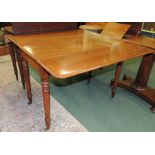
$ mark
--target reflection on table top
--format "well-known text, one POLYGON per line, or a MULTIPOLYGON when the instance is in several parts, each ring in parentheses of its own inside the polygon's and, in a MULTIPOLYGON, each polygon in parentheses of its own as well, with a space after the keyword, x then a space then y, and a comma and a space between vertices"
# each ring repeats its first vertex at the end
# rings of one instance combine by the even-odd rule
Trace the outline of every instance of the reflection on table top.
POLYGON ((155 39, 153 38, 142 36, 133 36, 130 35, 126 36, 126 39, 124 39, 132 43, 136 43, 135 44, 147 47, 154 49, 155 49, 155 39))
POLYGON ((126 41, 113 40, 100 34, 95 33, 87 31, 79 30, 71 30, 73 31, 68 31, 48 33, 41 34, 27 35, 22 35, 18 36, 8 35, 8 39, 15 43, 19 47, 28 55, 36 61, 45 69, 51 74, 56 77, 61 78, 65 78, 80 74, 86 72, 122 61, 137 57, 142 56, 149 53, 153 53, 154 50, 130 43, 126 41))

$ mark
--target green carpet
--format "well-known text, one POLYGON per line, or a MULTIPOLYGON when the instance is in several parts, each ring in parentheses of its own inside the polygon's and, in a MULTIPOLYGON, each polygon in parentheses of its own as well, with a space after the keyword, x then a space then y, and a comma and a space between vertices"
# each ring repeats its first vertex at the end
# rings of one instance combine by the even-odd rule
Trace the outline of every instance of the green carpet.
MULTIPOLYGON (((111 99, 111 90, 109 86, 110 80, 114 78, 115 65, 107 67, 93 71, 93 77, 91 83, 87 86, 86 74, 84 75, 71 78, 64 80, 60 80, 51 78, 51 84, 50 82, 51 90, 51 94, 77 119, 90 131, 115 131, 119 132, 128 131, 155 131, 155 114, 149 111, 149 105, 145 101, 131 93, 123 89, 118 88, 115 98, 111 99), (59 83, 59 86, 53 83, 59 83)), ((124 63, 122 74, 126 73, 131 76, 135 77, 141 59, 134 59, 124 63)), ((35 70, 30 66, 30 73, 36 80, 40 82, 40 79, 35 70)), ((155 88, 155 80, 152 75, 155 74, 155 67, 154 67, 151 75, 149 85, 155 88)))

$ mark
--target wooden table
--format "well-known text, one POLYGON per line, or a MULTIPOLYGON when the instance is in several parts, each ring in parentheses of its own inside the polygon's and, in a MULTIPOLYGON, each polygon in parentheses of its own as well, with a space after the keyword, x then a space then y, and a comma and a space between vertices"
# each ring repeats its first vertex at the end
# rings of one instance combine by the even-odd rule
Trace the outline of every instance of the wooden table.
POLYGON ((155 49, 155 39, 153 38, 142 36, 136 36, 130 35, 126 35, 125 40, 135 44, 150 48, 155 49))
POLYGON ((44 34, 26 35, 18 36, 8 35, 7 38, 14 44, 19 47, 21 56, 24 76, 27 91, 27 95, 30 103, 32 102, 32 98, 30 82, 29 74, 28 63, 32 65, 39 73, 42 80, 42 86, 43 100, 45 115, 46 129, 50 128, 50 94, 49 79, 50 75, 51 75, 57 78, 67 78, 97 69, 106 66, 117 63, 117 68, 114 81, 112 92, 115 92, 119 78, 122 64, 123 61, 134 58, 149 54, 154 52, 154 50, 137 45, 124 41, 112 40, 102 35, 87 31, 79 30, 72 30, 74 31, 69 31, 49 33, 44 34))
MULTIPOLYGON (((150 55, 145 55, 142 60, 138 71, 135 79, 133 79, 130 77, 126 75, 124 76, 123 80, 119 81, 118 84, 119 87, 126 89, 137 95, 141 97, 145 100, 150 104, 151 104, 151 111, 154 112, 155 112, 155 89, 151 88, 150 88, 147 86, 148 82, 151 72, 152 67, 155 60, 155 54, 148 54, 150 55)), ((155 39, 143 36, 133 36, 130 35, 126 36, 125 40, 129 42, 134 44, 144 46, 142 47, 147 47, 155 51, 155 39)))
MULTIPOLYGON (((13 22, 12 21, 11 26, 8 26, 4 27, 5 36, 6 35, 8 34, 17 35, 29 34, 44 33, 58 31, 62 31, 69 30, 78 29, 78 27, 80 23, 78 22, 13 22)), ((18 73, 17 64, 18 62, 19 74, 20 72, 21 82, 22 83, 24 90, 25 88, 25 84, 22 70, 22 66, 19 49, 18 48, 15 44, 11 45, 10 44, 12 44, 6 38, 6 44, 7 42, 10 50, 10 53, 13 66, 15 75, 17 80, 18 80, 18 73), (16 52, 13 52, 14 51, 16 52)))

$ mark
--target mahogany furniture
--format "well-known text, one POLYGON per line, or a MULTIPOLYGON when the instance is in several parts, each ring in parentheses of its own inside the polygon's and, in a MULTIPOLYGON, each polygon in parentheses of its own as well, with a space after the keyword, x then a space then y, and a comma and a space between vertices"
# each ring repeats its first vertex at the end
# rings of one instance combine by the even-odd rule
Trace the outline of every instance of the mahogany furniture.
MULTIPOLYGON (((110 23, 107 23, 101 33, 102 34, 104 38, 114 39, 118 40, 122 39, 130 27, 131 26, 127 24, 123 24, 112 22, 108 22, 110 23)), ((91 71, 89 74, 88 80, 88 84, 90 83, 91 79, 91 71)), ((114 89, 113 90, 114 92, 114 89)))
MULTIPOLYGON (((30 80, 28 67, 28 63, 30 64, 38 71, 42 81, 42 86, 43 102, 45 113, 45 117, 46 129, 50 128, 50 94, 49 79, 50 75, 51 75, 57 78, 66 78, 81 74, 87 72, 116 63, 121 64, 123 61, 137 57, 149 54, 154 52, 154 50, 150 49, 137 45, 128 42, 123 40, 119 41, 117 40, 104 38, 103 35, 87 31, 77 30, 71 30, 73 31, 68 31, 48 33, 43 34, 25 35, 17 35, 19 36, 12 35, 8 35, 7 38, 19 48, 22 61, 22 65, 24 72, 24 77, 26 85, 27 92, 27 96, 30 104, 32 102, 32 98, 30 80)), ((115 82, 117 87, 118 78, 120 73, 118 71, 117 76, 115 82)))
POLYGON ((79 22, 12 22, 11 25, 12 29, 12 33, 15 35, 20 34, 28 34, 41 33, 57 31, 69 30, 73 29, 77 29, 80 24, 79 22))
MULTIPOLYGON (((4 28, 5 32, 5 35, 9 34, 18 35, 29 34, 42 33, 49 32, 60 31, 72 29, 77 29, 80 24, 81 23, 75 22, 13 22, 12 21, 11 26, 7 26, 4 28)), ((22 62, 20 56, 19 48, 15 45, 11 43, 6 39, 7 44, 8 43, 10 55, 11 55, 12 63, 14 68, 14 72, 17 80, 18 80, 18 72, 17 68, 16 61, 17 60, 19 70, 21 79, 21 83, 22 83, 24 90, 25 88, 24 75, 22 69, 22 62)))
MULTIPOLYGON (((15 35, 20 34, 20 35, 25 34, 30 34, 48 32, 55 31, 59 31, 71 29, 76 29, 80 26, 78 25, 84 26, 86 25, 80 25, 83 23, 77 22, 13 22, 11 23, 5 23, 7 27, 5 27, 5 34, 10 34, 10 33, 15 35)), ((18 79, 18 72, 16 62, 16 58, 18 63, 21 79, 21 83, 23 84, 23 88, 25 88, 22 70, 21 67, 21 62, 18 50, 18 46, 17 48, 15 45, 11 47, 9 49, 11 55, 13 67, 14 67, 14 71, 17 81, 18 79), (12 52, 13 50, 17 51, 16 53, 12 52)), ((102 32, 100 31, 109 23, 105 22, 86 22, 85 24, 89 26, 89 29, 92 29, 92 26, 97 26, 97 32, 102 32), (101 28, 102 26, 102 29, 101 28)), ((132 34, 138 33, 140 29, 141 23, 137 23, 131 22, 129 23, 123 23, 126 24, 130 24, 131 26, 127 33, 132 34)), ((90 81, 91 77, 91 73, 90 71, 88 79, 88 84, 90 81)), ((116 31, 118 30, 116 29, 115 29, 116 31)))
POLYGON ((143 46, 150 48, 155 49, 155 39, 153 38, 151 38, 143 36, 138 36, 126 35, 125 40, 132 43, 143 46))
MULTIPOLYGON (((123 80, 119 81, 117 85, 117 86, 128 90, 141 97, 148 102, 151 106, 151 111, 154 112, 155 112, 155 89, 151 88, 150 89, 147 85, 151 72, 152 67, 155 60, 155 54, 150 54, 143 56, 143 58, 141 64, 138 71, 137 75, 135 79, 133 79, 130 77, 126 75, 125 74, 123 80)), ((142 36, 133 36, 129 35, 127 36, 126 36, 125 40, 129 42, 134 44, 144 46, 142 47, 147 47, 153 50, 154 50, 154 53, 155 53, 155 39, 142 36)), ((113 85, 113 82, 111 82, 111 85, 113 85)))

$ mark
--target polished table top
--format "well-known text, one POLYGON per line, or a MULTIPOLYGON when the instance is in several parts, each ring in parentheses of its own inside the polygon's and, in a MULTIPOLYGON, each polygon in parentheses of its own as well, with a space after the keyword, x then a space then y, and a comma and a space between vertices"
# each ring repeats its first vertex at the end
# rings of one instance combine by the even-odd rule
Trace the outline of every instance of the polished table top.
POLYGON ((154 49, 155 49, 155 39, 153 38, 142 36, 135 36, 127 35, 126 37, 126 41, 127 40, 132 43, 136 43, 135 44, 147 47, 154 49))
POLYGON ((65 78, 80 74, 86 72, 102 67, 117 63, 123 61, 133 58, 142 56, 146 54, 153 53, 154 50, 137 45, 128 42, 123 40, 119 41, 120 40, 113 40, 100 34, 82 30, 74 30, 70 31, 56 32, 49 33, 29 35, 17 35, 19 36, 8 35, 7 38, 13 42, 27 54, 33 59, 37 62, 47 71, 52 75, 58 78, 65 78))

